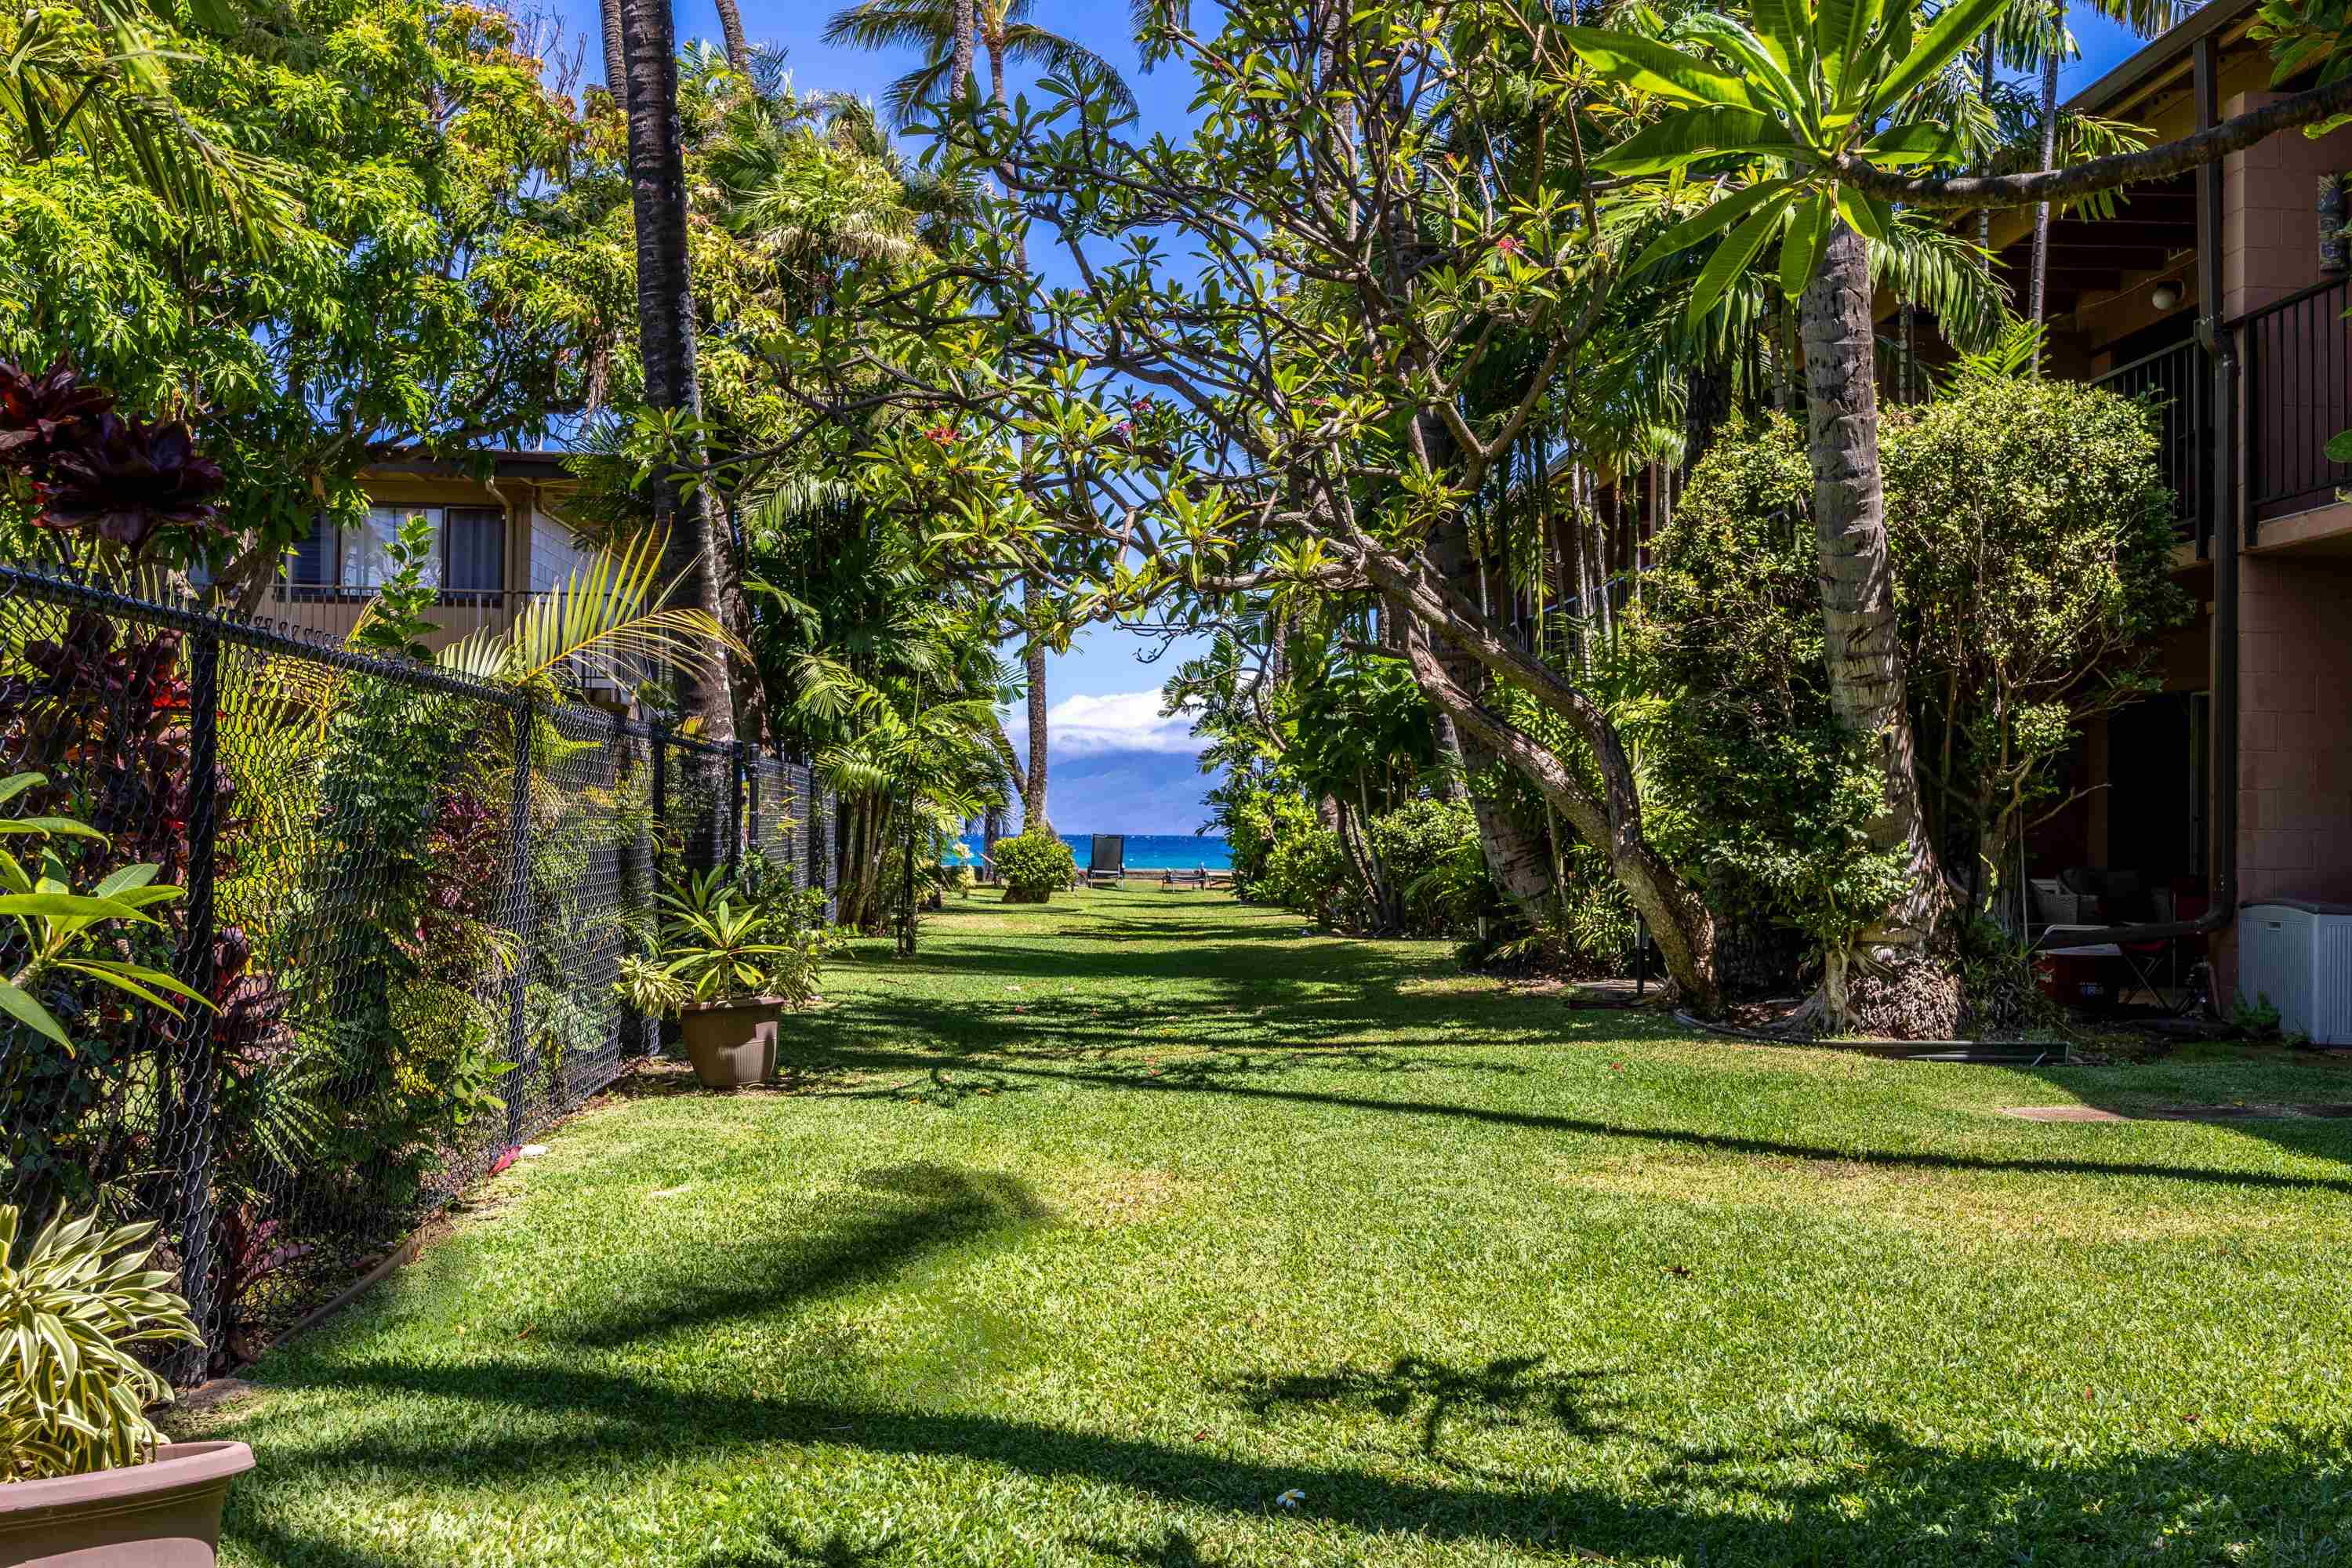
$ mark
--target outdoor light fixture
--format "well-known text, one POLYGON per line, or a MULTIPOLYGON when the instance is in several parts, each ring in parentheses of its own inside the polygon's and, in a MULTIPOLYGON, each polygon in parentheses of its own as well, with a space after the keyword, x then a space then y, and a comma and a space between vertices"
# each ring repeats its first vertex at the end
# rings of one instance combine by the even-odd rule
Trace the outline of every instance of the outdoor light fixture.
POLYGON ((2168 280, 2158 284, 2153 290, 2150 299, 2151 305, 2158 310, 2169 310, 2180 302, 2181 295, 2180 287, 2175 282, 2168 280))

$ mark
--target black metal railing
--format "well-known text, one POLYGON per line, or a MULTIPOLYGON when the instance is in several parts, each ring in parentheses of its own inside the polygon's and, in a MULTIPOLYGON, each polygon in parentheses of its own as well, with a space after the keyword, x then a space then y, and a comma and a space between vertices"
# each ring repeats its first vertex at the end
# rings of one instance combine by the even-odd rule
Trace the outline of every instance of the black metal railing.
MULTIPOLYGON (((655 879, 666 858, 737 864, 754 854, 799 888, 831 887, 823 828, 835 815, 803 762, 742 745, 714 745, 583 704, 551 704, 419 661, 370 658, 324 638, 0 567, 0 773, 43 776, 0 814, 72 817, 96 835, 52 839, 66 880, 82 889, 135 864, 186 894, 120 935, 114 956, 174 973, 213 1004, 181 1019, 50 969, 37 988, 75 1042, 68 1050, 16 1020, 0 1019, 0 1201, 160 1222, 163 1263, 179 1274, 206 1340, 201 1353, 171 1370, 187 1379, 244 1361, 357 1277, 438 1205, 614 1080, 651 1037, 614 993, 619 960, 651 921, 655 879)), ((0 973, 26 968, 25 936, 0 930, 0 973)))
POLYGON ((2328 441, 2352 426, 2352 333, 2343 320, 2352 291, 2346 279, 2336 278, 2248 313, 2240 321, 2244 373, 2246 461, 2249 531, 2262 522, 2328 504, 2352 479, 2352 464, 2333 461, 2326 453, 2328 441))
POLYGON ((2120 395, 2146 401, 2154 410, 2159 443, 2158 459, 2165 481, 2174 495, 2178 535, 2206 553, 2212 521, 2208 458, 2211 443, 2211 361, 2193 340, 2141 358, 2094 378, 2093 384, 2120 395))

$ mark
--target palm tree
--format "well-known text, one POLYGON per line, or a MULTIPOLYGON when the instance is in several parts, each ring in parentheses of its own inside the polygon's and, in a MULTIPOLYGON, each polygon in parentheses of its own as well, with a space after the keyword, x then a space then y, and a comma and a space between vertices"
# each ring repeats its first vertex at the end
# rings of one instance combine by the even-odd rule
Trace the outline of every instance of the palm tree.
MULTIPOLYGON (((2047 25, 2036 40, 2040 51, 2039 169, 2055 168, 2060 119, 2057 92, 2061 58, 2078 53, 2068 28, 2066 0, 2051 0, 2047 25)), ((2144 39, 2159 35, 2199 6, 2202 0, 2093 0, 2093 8, 2101 15, 2124 24, 2144 39)), ((2037 323, 2045 320, 2050 225, 2053 215, 2052 204, 2044 200, 2035 205, 2027 319, 2037 323)))
POLYGON ((746 78, 751 73, 752 62, 737 0, 715 0, 723 37, 726 57, 730 68, 746 78))
MULTIPOLYGON (((862 0, 831 18, 824 40, 875 50, 910 47, 923 51, 924 63, 893 82, 885 100, 900 124, 961 94, 971 78, 975 39, 987 51, 992 102, 1003 107, 1008 66, 1036 67, 1099 87, 1117 109, 1133 110, 1134 100, 1114 67, 1085 47, 1026 21, 1034 0, 862 0)), ((1050 826, 1047 810, 1048 741, 1047 646, 1042 631, 1048 609, 1045 579, 1034 570, 1024 574, 1021 620, 1026 628, 1024 656, 1027 689, 1028 754, 1023 793, 1024 827, 1050 826)))
MULTIPOLYGON (((720 549, 707 485, 698 484, 687 494, 679 475, 702 468, 701 399, 696 364, 696 315, 688 265, 687 206, 673 23, 669 0, 619 0, 625 71, 628 157, 635 225, 637 301, 646 402, 653 418, 669 423, 674 434, 673 462, 656 470, 650 482, 654 530, 670 542, 664 573, 678 584, 682 605, 724 625, 720 549)), ((693 661, 675 667, 678 710, 710 742, 733 740, 734 715, 725 665, 693 661)))
POLYGON ((1133 109, 1133 99, 1113 66, 1083 46, 1027 21, 1034 0, 862 0, 833 16, 824 33, 824 42, 874 50, 911 47, 923 53, 923 63, 891 83, 884 100, 898 123, 908 124, 922 111, 950 102, 971 73, 975 43, 987 50, 992 100, 1004 103, 1006 71, 1015 66, 1033 68, 1098 85, 1118 108, 1133 109))

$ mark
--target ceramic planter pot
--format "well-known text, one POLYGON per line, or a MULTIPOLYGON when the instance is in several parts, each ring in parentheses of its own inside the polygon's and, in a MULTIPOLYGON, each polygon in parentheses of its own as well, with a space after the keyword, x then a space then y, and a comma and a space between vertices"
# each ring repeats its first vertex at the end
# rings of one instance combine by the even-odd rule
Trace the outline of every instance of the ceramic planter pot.
POLYGON ((245 1443, 215 1441, 163 1445, 152 1463, 86 1475, 0 1484, 0 1568, 215 1568, 222 1505, 232 1479, 255 1466, 251 1450, 245 1443))
POLYGON ((712 1003, 688 1004, 680 1014, 681 1037, 699 1083, 712 1089, 734 1089, 761 1083, 772 1075, 776 1066, 777 1020, 783 998, 762 996, 712 1003))

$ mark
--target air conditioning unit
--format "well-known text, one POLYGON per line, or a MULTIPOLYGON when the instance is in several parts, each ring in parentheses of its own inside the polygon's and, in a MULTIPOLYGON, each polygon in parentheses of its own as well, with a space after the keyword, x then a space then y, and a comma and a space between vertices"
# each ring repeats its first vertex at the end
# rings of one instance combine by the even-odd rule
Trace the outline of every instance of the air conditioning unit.
POLYGON ((2239 915, 2239 993, 2251 1005, 2266 1000, 2279 1014, 2281 1030, 2323 1045, 2352 1045, 2352 905, 2277 900, 2243 905, 2239 915))

